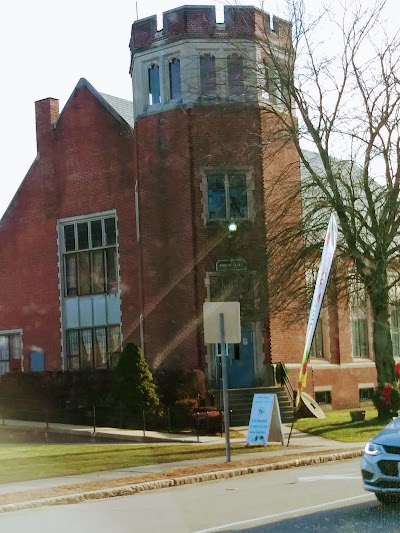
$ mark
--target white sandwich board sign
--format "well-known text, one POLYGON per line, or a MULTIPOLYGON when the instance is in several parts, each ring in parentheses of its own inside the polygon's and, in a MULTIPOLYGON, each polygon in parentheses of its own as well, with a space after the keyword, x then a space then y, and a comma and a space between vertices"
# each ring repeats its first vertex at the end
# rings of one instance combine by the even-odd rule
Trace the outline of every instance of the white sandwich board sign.
POLYGON ((250 418, 246 445, 254 444, 265 445, 269 442, 279 442, 284 443, 282 431, 282 426, 279 406, 276 394, 267 394, 259 393, 254 394, 250 418))

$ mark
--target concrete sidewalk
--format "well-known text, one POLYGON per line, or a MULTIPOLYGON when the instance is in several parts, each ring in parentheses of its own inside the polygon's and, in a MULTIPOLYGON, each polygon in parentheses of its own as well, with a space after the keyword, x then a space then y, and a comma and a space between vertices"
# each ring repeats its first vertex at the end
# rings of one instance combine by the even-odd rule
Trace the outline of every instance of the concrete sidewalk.
MULTIPOLYGON (((317 463, 360 456, 365 443, 343 443, 320 438, 293 430, 289 447, 286 446, 290 428, 282 425, 285 445, 280 450, 268 451, 268 445, 264 451, 244 454, 232 454, 232 464, 227 464, 225 457, 219 457, 175 462, 75 475, 12 483, 0 484, 0 498, 22 492, 35 491, 36 496, 28 495, 24 501, 12 504, 0 505, 0 512, 4 512, 43 505, 74 502, 84 500, 128 494, 151 489, 235 476, 243 474, 317 463), (68 493, 68 486, 94 483, 102 484, 101 490, 83 490, 79 493, 62 495, 54 498, 40 497, 40 492, 44 495, 53 489, 59 488, 62 493, 63 486, 68 493), (181 478, 178 473, 174 478, 165 479, 165 473, 176 469, 188 467, 202 467, 207 472, 181 478), (134 483, 134 477, 160 473, 160 481, 134 483)), ((212 443, 225 443, 225 439, 218 436, 201 436, 198 442, 197 437, 157 432, 145 432, 138 430, 128 430, 112 428, 97 428, 95 434, 97 443, 103 438, 127 442, 156 443, 175 443, 188 444, 193 443, 205 445, 212 443)), ((44 423, 6 420, 5 427, 36 431, 38 430, 90 437, 93 435, 93 428, 86 426, 76 426, 61 424, 52 424, 47 428, 44 423)), ((244 436, 231 442, 246 442, 247 427, 236 428, 244 436)))

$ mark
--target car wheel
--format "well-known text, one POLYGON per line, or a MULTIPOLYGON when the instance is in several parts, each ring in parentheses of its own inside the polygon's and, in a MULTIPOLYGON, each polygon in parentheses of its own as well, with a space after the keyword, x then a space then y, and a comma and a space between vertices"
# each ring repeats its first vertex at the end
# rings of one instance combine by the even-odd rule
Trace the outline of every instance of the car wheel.
POLYGON ((400 495, 390 494, 379 493, 375 493, 375 495, 378 500, 382 505, 387 506, 393 506, 399 503, 400 503, 400 495))

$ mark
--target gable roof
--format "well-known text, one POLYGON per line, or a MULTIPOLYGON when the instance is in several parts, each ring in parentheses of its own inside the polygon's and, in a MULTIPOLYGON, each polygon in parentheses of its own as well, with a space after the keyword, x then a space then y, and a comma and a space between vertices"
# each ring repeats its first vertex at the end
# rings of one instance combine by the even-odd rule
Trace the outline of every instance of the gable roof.
POLYGON ((133 102, 128 100, 113 96, 102 93, 99 93, 108 103, 132 128, 134 127, 133 108, 133 102))
POLYGON ((91 92, 94 97, 98 100, 101 105, 121 123, 128 126, 132 129, 134 125, 133 112, 133 102, 106 94, 100 93, 84 78, 81 78, 78 82, 60 114, 60 117, 78 90, 82 88, 85 88, 91 92))

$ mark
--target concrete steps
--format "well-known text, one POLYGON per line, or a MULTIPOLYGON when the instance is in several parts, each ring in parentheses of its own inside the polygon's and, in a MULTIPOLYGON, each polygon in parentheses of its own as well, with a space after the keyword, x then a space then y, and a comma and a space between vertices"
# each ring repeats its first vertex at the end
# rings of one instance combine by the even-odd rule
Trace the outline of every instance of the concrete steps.
MULTIPOLYGON (((283 423, 291 423, 293 419, 293 407, 284 387, 276 386, 269 387, 232 389, 228 389, 229 401, 229 407, 231 411, 231 426, 247 426, 249 423, 251 408, 252 407, 253 395, 257 393, 268 393, 277 395, 281 417, 283 423)), ((220 407, 219 402, 220 392, 215 390, 209 392, 214 395, 215 406, 220 407)))

